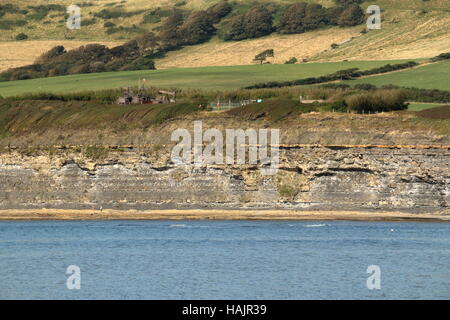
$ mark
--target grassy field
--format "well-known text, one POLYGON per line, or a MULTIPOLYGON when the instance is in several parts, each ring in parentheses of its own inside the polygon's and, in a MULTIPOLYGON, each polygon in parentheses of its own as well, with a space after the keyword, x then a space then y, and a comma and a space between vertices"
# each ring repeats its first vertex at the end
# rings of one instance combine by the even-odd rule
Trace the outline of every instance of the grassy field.
POLYGON ((25 80, 6 82, 0 82, 0 95, 5 97, 24 93, 48 91, 61 93, 124 87, 129 86, 136 86, 139 79, 146 79, 146 86, 173 88, 197 88, 213 90, 234 89, 261 82, 291 80, 323 75, 343 69, 352 68, 369 69, 391 63, 398 63, 402 61, 354 61, 350 62, 313 63, 290 65, 259 65, 215 67, 167 69, 163 70, 115 72, 75 75, 38 79, 25 80))
POLYGON ((431 103, 423 103, 411 102, 408 107, 408 110, 411 111, 418 111, 425 110, 441 106, 443 104, 431 103))
POLYGON ((437 89, 450 91, 450 61, 447 60, 413 69, 381 75, 356 80, 346 81, 346 83, 353 85, 359 83, 369 83, 378 86, 392 84, 407 87, 415 87, 427 89, 437 89))

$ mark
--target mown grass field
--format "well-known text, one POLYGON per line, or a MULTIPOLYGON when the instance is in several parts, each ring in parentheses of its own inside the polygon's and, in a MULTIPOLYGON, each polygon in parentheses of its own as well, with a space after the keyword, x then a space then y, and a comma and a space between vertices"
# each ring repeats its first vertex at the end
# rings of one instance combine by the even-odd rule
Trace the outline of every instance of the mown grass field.
POLYGON ((381 75, 369 77, 362 79, 347 81, 344 82, 352 85, 360 83, 369 83, 378 86, 392 84, 405 87, 415 87, 427 89, 437 89, 450 91, 450 60, 440 62, 419 67, 418 68, 381 75))
POLYGON ((292 80, 323 75, 347 68, 358 68, 364 70, 382 66, 388 63, 395 64, 403 61, 396 60, 394 61, 361 61, 299 64, 293 65, 260 65, 190 68, 186 68, 140 71, 115 72, 91 74, 86 74, 5 82, 0 82, 0 95, 6 97, 25 93, 46 91, 47 92, 63 93, 133 86, 137 86, 139 79, 146 79, 145 86, 172 88, 196 88, 210 90, 218 90, 237 89, 249 85, 262 82, 292 80))
POLYGON ((431 103, 423 103, 411 102, 408 107, 408 110, 411 111, 420 111, 429 109, 441 106, 443 104, 431 103))

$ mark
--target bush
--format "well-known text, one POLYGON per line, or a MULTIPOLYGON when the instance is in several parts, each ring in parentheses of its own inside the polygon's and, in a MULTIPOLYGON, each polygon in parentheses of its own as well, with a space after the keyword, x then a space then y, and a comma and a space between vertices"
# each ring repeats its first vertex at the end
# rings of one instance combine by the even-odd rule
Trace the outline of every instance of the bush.
POLYGON ((161 21, 163 17, 164 18, 169 16, 174 12, 171 10, 167 10, 159 8, 157 8, 149 13, 145 14, 143 18, 143 23, 157 23, 161 21))
POLYGON ((28 36, 24 33, 20 33, 16 35, 15 38, 18 42, 19 41, 28 39, 28 36))
POLYGON ((284 65, 285 64, 296 64, 298 62, 297 58, 293 57, 292 56, 289 60, 285 61, 284 65))
POLYGON ((342 6, 349 6, 353 4, 360 4, 365 1, 363 0, 334 0, 335 3, 342 6))
POLYGON ((368 91, 377 89, 378 88, 374 85, 366 83, 362 83, 364 84, 356 84, 354 87, 355 89, 368 91))
POLYGON ((108 21, 106 22, 105 22, 103 26, 106 28, 111 28, 116 26, 117 25, 112 22, 108 21))
POLYGON ((62 5, 52 4, 48 4, 50 5, 29 6, 28 8, 34 11, 33 13, 29 13, 26 17, 30 20, 34 20, 39 21, 44 19, 49 13, 51 11, 65 12, 66 11, 66 7, 62 5))
POLYGON ((261 83, 246 87, 245 89, 271 88, 276 87, 296 86, 301 85, 308 85, 340 80, 349 80, 363 76, 368 75, 384 73, 388 72, 412 67, 417 65, 417 63, 413 61, 392 65, 388 64, 384 66, 364 71, 360 71, 356 68, 347 69, 338 71, 334 73, 323 76, 317 77, 313 77, 302 79, 289 81, 279 82, 274 82, 261 83))
POLYGON ((14 27, 18 27, 23 26, 27 24, 27 21, 23 20, 0 20, 0 30, 10 30, 14 28, 14 27))
POLYGON ((345 101, 349 109, 358 113, 367 113, 389 111, 398 110, 402 110, 407 109, 407 103, 406 105, 407 96, 406 92, 402 90, 379 90, 372 93, 366 93, 362 94, 352 95, 346 98, 345 101))
POLYGON ((443 60, 450 59, 450 52, 448 53, 442 53, 439 55, 431 59, 432 62, 440 61, 443 60))
POLYGON ((94 17, 98 17, 106 20, 109 19, 114 19, 134 16, 143 13, 143 11, 142 10, 132 11, 126 11, 122 9, 118 8, 116 9, 103 9, 100 11, 96 13, 94 13, 94 17))

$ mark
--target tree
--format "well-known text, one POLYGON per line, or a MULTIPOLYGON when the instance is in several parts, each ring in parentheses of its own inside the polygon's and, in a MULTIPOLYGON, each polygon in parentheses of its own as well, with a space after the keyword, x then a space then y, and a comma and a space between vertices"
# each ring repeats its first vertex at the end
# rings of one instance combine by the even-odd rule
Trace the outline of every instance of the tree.
POLYGON ((35 62, 35 63, 40 64, 45 63, 53 59, 54 58, 66 53, 67 52, 64 47, 64 46, 59 45, 61 46, 56 46, 41 55, 35 62))
POLYGON ((288 7, 282 15, 280 21, 278 28, 278 32, 283 34, 287 34, 302 33, 306 31, 317 29, 319 27, 328 23, 327 11, 324 7, 318 4, 309 4, 301 2, 292 5, 288 7))
POLYGON ((141 56, 152 56, 155 52, 159 46, 158 39, 153 32, 147 32, 135 38, 138 48, 140 57, 141 56))
POLYGON ((312 3, 314 4, 308 4, 306 8, 306 14, 304 19, 303 22, 305 29, 306 30, 313 30, 318 28, 326 24, 327 24, 327 19, 326 10, 322 5, 312 3))
POLYGON ((351 5, 344 10, 340 16, 338 20, 338 25, 341 26, 355 26, 361 24, 363 21, 365 16, 364 12, 359 5, 355 4, 351 5))
POLYGON ((183 15, 178 11, 174 11, 174 13, 167 18, 161 26, 159 36, 161 43, 161 48, 164 50, 170 50, 178 48, 181 44, 179 33, 179 29, 184 21, 183 15))
POLYGON ((264 36, 269 34, 273 32, 272 20, 273 22, 272 14, 269 10, 262 6, 256 5, 251 8, 245 15, 239 15, 235 17, 232 21, 230 31, 224 36, 225 40, 241 40, 251 38, 256 38, 264 36))
POLYGON ((332 25, 338 25, 338 22, 340 17, 344 11, 345 9, 345 7, 339 6, 333 6, 335 7, 331 7, 326 10, 327 20, 328 18, 328 23, 332 25))
POLYGON ((245 27, 247 38, 256 38, 264 36, 272 33, 273 29, 272 22, 273 22, 272 13, 267 9, 263 6, 258 5, 251 8, 249 12, 245 16, 245 27))
POLYGON ((278 32, 282 34, 286 34, 301 33, 305 32, 305 28, 302 22, 306 15, 306 10, 307 4, 303 2, 299 2, 301 3, 296 3, 288 7, 283 13, 280 20, 278 28, 278 32))
POLYGON ((265 62, 268 57, 274 57, 274 51, 273 49, 269 49, 260 53, 255 56, 254 61, 260 62, 260 64, 263 64, 264 60, 265 62))
POLYGON ((242 40, 247 38, 246 30, 245 17, 244 15, 239 15, 235 17, 234 17, 231 23, 231 27, 230 30, 224 37, 225 40, 235 40, 237 41, 242 40))
POLYGON ((232 7, 231 6, 227 0, 224 0, 208 8, 206 11, 208 15, 214 24, 220 22, 220 20, 226 16, 232 11, 232 7))
POLYGON ((186 45, 192 45, 204 42, 210 39, 216 30, 211 19, 205 11, 200 11, 191 13, 178 31, 182 39, 182 43, 186 45))

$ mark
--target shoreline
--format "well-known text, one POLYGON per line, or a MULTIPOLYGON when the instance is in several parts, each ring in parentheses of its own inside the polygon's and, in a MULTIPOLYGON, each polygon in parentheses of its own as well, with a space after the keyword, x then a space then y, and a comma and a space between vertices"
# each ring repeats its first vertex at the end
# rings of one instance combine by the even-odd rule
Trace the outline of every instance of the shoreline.
POLYGON ((402 221, 425 222, 450 222, 450 212, 440 213, 409 213, 393 211, 342 211, 320 210, 316 211, 302 210, 251 210, 199 209, 174 209, 152 210, 120 210, 106 209, 102 210, 76 209, 13 209, 11 210, 0 210, 0 221, 46 220, 339 220, 362 221, 402 221))

